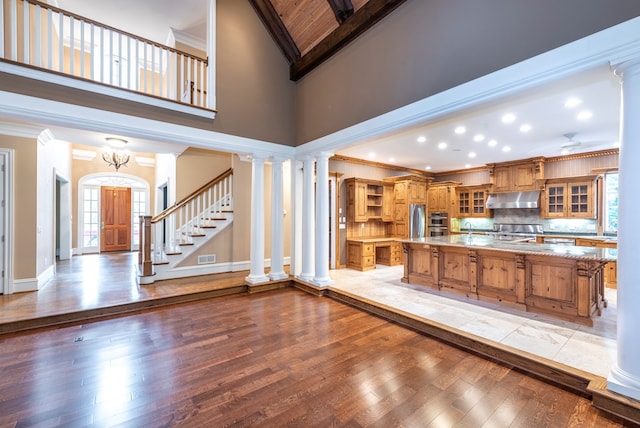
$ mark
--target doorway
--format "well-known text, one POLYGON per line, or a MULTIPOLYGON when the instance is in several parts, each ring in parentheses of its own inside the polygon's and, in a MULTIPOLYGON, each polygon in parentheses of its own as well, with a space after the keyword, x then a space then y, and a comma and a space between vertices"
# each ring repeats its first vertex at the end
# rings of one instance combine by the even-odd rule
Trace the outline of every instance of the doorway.
POLYGON ((100 203, 101 211, 100 252, 121 251, 129 251, 131 248, 131 188, 127 187, 120 187, 102 186, 100 203))

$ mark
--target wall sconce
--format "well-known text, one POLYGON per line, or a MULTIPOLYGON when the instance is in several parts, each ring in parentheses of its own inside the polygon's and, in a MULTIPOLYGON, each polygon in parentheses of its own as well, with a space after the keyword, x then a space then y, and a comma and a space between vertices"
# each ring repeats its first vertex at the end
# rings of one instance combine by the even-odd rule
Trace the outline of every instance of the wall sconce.
POLYGON ((120 138, 108 137, 104 139, 112 145, 117 147, 116 148, 110 147, 106 147, 103 149, 102 156, 103 160, 110 166, 114 166, 117 172, 121 166, 126 166, 130 160, 130 156, 127 150, 121 150, 129 141, 120 138))

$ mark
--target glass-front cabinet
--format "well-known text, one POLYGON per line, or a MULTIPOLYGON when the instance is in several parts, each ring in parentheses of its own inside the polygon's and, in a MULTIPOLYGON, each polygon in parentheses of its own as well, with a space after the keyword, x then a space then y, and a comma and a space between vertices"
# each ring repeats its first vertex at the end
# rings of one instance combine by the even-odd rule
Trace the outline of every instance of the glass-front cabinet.
POLYGON ((548 179, 544 188, 542 208, 541 212, 543 217, 548 218, 595 218, 597 213, 596 207, 597 195, 597 180, 599 176, 594 175, 592 176, 583 176, 566 178, 548 179))
POLYGON ((475 186, 461 186, 456 188, 456 209, 458 217, 492 217, 492 210, 486 208, 486 201, 489 193, 490 185, 475 186))

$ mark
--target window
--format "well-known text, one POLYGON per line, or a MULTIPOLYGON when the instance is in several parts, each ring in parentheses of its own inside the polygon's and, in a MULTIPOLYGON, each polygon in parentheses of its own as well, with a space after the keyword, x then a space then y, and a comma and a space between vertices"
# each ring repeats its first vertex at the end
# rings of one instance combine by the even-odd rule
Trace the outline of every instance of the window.
POLYGON ((99 187, 85 187, 83 193, 83 232, 82 236, 83 242, 82 244, 83 248, 98 248, 98 237, 99 229, 98 225, 99 221, 99 187))
POLYGON ((139 217, 146 214, 146 191, 143 189, 132 189, 132 231, 133 245, 134 249, 139 247, 139 217))
POLYGON ((605 174, 604 185, 605 189, 604 191, 605 195, 604 222, 604 233, 617 233, 618 227, 618 172, 605 174))

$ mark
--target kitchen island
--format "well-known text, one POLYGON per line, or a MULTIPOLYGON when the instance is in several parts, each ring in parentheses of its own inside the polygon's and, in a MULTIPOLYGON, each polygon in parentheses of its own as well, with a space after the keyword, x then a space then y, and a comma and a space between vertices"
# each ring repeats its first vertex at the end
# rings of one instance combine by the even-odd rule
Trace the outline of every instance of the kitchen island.
POLYGON ((500 241, 490 236, 470 235, 450 235, 441 237, 424 238, 401 241, 405 255, 403 282, 426 286, 434 289, 462 294, 469 298, 489 301, 503 305, 514 306, 527 311, 542 313, 592 326, 594 314, 600 316, 607 304, 604 294, 604 268, 606 263, 617 260, 617 249, 500 241))

